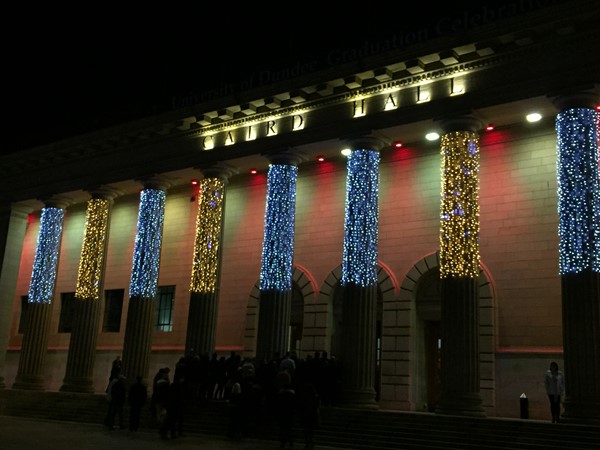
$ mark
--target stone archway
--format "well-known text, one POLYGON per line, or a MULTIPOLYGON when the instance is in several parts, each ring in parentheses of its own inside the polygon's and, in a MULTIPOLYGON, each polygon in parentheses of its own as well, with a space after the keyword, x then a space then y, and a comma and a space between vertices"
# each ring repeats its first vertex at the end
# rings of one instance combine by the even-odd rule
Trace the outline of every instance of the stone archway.
MULTIPOLYGON (((398 284, 390 269, 383 262, 378 262, 377 271, 378 280, 377 299, 377 319, 376 342, 372 343, 376 346, 376 387, 377 399, 381 401, 384 397, 385 381, 383 376, 386 362, 384 359, 385 349, 390 342, 386 342, 385 330, 388 319, 385 305, 393 303, 399 289, 398 284)), ((325 350, 329 352, 331 356, 336 357, 335 333, 340 333, 339 327, 344 325, 340 322, 341 312, 338 303, 342 270, 341 264, 329 274, 322 286, 319 296, 318 303, 321 309, 326 309, 326 318, 325 327, 320 334, 326 343, 325 350)))
MULTIPOLYGON (((407 379, 407 386, 399 386, 398 391, 405 392, 408 409, 420 411, 431 411, 429 403, 435 396, 429 390, 433 388, 432 377, 436 376, 433 369, 432 340, 436 338, 436 326, 441 319, 440 308, 439 278, 434 275, 439 272, 439 253, 437 252, 424 258, 415 264, 407 274, 402 284, 399 302, 399 308, 405 312, 407 319, 404 331, 396 330, 400 334, 410 336, 398 350, 400 354, 406 355, 405 372, 397 373, 399 379, 407 379)), ((480 372, 480 392, 487 415, 495 415, 495 312, 493 288, 487 270, 480 264, 479 285, 480 300, 479 306, 480 372)))
MULTIPOLYGON (((292 274, 292 288, 293 292, 292 296, 302 300, 304 306, 296 305, 297 308, 303 308, 302 312, 295 311, 297 315, 301 315, 302 319, 295 321, 295 325, 302 329, 301 346, 301 351, 310 352, 314 346, 314 341, 310 333, 312 327, 310 323, 314 323, 313 312, 315 302, 316 290, 316 283, 305 268, 301 266, 295 265, 292 274)), ((256 340, 258 324, 260 289, 260 281, 257 281, 253 287, 250 293, 246 309, 246 315, 244 335, 243 357, 254 357, 256 350, 256 340)))

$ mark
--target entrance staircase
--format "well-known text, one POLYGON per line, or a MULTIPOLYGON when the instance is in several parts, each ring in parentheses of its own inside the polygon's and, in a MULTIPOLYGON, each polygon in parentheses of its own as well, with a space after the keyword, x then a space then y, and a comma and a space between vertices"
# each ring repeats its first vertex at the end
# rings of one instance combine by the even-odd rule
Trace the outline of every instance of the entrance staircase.
MULTIPOLYGON (((360 450, 460 450, 543 450, 552 449, 575 450, 600 450, 600 426, 559 423, 561 424, 519 419, 477 418, 406 412, 359 410, 331 407, 322 408, 322 421, 314 437, 317 445, 360 450)), ((101 394, 90 394, 0 389, 0 415, 18 416, 37 419, 95 423, 102 427, 107 409, 106 397, 101 394)), ((229 404, 222 399, 189 406, 185 412, 184 433, 220 436, 228 436, 229 414, 229 404)), ((247 439, 277 441, 277 429, 275 417, 260 411, 249 416, 247 424, 247 439)), ((144 408, 141 426, 142 431, 157 430, 149 408, 144 408)), ((295 434, 298 444, 303 443, 301 427, 297 425, 295 434)))

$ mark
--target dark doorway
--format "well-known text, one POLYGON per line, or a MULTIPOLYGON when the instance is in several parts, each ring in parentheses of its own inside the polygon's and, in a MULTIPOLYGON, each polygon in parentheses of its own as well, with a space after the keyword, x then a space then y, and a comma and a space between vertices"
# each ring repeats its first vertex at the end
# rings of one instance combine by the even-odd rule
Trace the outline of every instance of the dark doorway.
POLYGON ((424 321, 425 355, 426 361, 425 361, 427 381, 427 411, 434 412, 440 397, 441 381, 441 327, 439 321, 424 321))
POLYGON ((294 282, 292 290, 291 310, 290 321, 290 339, 289 350, 296 353, 300 358, 301 354, 303 330, 304 308, 304 300, 302 292, 294 282))
POLYGON ((440 396, 441 371, 440 367, 441 355, 441 293, 439 275, 439 268, 435 267, 426 272, 419 278, 416 299, 417 311, 422 330, 423 347, 422 373, 425 378, 423 382, 426 389, 419 401, 426 403, 425 411, 434 412, 440 396))

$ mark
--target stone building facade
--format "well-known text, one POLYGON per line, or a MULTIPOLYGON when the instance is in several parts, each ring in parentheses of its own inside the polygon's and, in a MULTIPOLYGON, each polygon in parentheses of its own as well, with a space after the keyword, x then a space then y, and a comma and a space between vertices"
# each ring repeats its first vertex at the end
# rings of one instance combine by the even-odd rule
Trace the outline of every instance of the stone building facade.
POLYGON ((126 370, 150 377, 159 367, 172 366, 186 351, 263 357, 292 350, 301 358, 325 351, 341 361, 349 403, 360 407, 518 418, 521 393, 529 397, 530 417, 545 418, 548 413, 542 375, 554 359, 564 366, 567 379, 566 419, 599 421, 600 383, 588 374, 600 372, 600 235, 600 192, 598 174, 598 110, 600 87, 598 8, 593 2, 566 1, 521 11, 449 36, 435 38, 269 84, 146 119, 2 157, 0 311, 0 378, 5 388, 103 392, 113 358, 122 356, 126 370), (524 121, 531 111, 543 115, 537 123, 524 121), (429 142, 424 134, 436 130, 441 138, 429 142))

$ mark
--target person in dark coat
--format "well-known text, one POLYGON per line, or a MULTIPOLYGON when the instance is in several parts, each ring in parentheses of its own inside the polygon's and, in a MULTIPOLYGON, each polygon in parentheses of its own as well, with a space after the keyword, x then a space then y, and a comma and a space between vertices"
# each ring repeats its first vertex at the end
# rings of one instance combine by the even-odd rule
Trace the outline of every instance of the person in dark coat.
POLYGON ((186 397, 186 386, 184 377, 179 377, 174 382, 169 385, 167 394, 166 405, 166 417, 164 422, 161 427, 160 432, 162 438, 168 438, 170 434, 171 439, 174 439, 178 437, 183 437, 183 433, 184 413, 186 397))
POLYGON ((288 442, 290 447, 293 447, 294 436, 293 435, 293 429, 296 412, 296 394, 291 384, 284 384, 279 390, 277 394, 277 418, 279 426, 280 448, 284 448, 288 442))
POLYGON ((146 403, 148 395, 146 386, 143 384, 141 376, 137 376, 136 381, 129 389, 129 393, 128 397, 130 408, 130 412, 129 427, 130 431, 138 431, 143 407, 146 403))
POLYGON ((126 393, 125 376, 119 375, 116 379, 112 381, 109 387, 108 397, 109 405, 108 412, 106 420, 106 424, 109 429, 116 429, 115 421, 118 420, 120 430, 125 428, 123 412, 124 414, 124 407, 126 399, 126 393))
POLYGON ((300 392, 300 400, 299 404, 300 414, 300 420, 303 428, 305 441, 305 449, 313 449, 315 445, 314 442, 314 433, 320 422, 320 411, 321 401, 316 389, 312 383, 305 383, 300 392))
POLYGON ((153 387, 151 401, 151 409, 152 415, 160 427, 166 415, 166 406, 168 394, 168 388, 170 384, 169 373, 170 372, 168 368, 161 368, 154 377, 153 382, 153 387))

